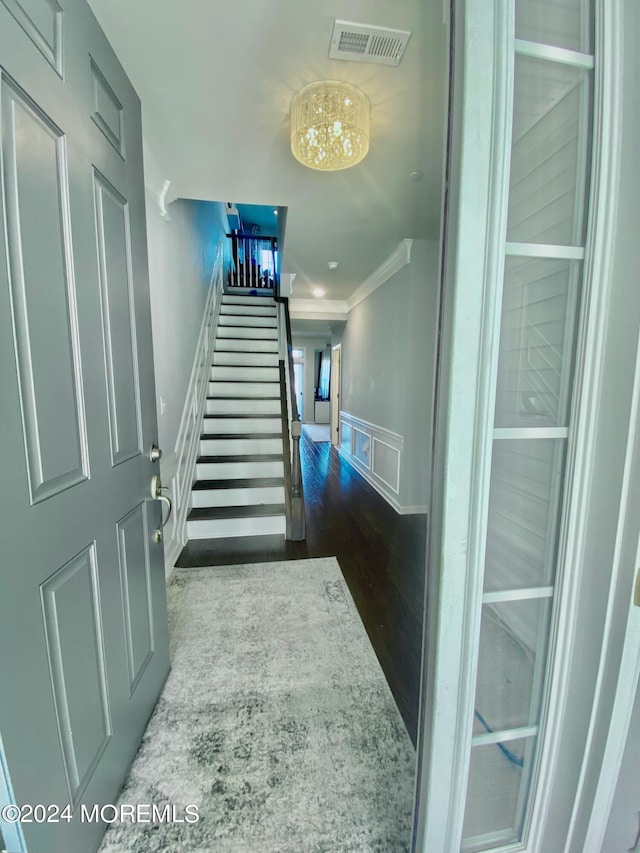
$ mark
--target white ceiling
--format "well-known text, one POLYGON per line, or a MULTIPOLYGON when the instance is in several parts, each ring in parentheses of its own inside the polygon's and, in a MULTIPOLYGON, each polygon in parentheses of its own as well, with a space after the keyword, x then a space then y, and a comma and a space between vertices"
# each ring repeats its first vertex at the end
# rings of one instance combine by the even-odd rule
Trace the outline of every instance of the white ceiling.
POLYGON ((282 271, 296 274, 293 297, 310 299, 313 286, 324 287, 329 300, 344 300, 382 263, 404 237, 438 239, 444 130, 444 74, 445 38, 441 0, 268 0, 245 0, 241 3, 196 0, 88 0, 142 100, 145 141, 164 177, 171 180, 170 196, 288 207, 282 271), (291 98, 298 89, 315 79, 349 80, 364 90, 372 104, 370 151, 362 164, 340 173, 321 173, 305 168, 294 159, 289 147, 289 113, 291 98), (412 35, 399 67, 327 59, 334 18, 410 30, 412 35), (408 179, 413 170, 425 174, 418 184, 408 179), (327 262, 335 260, 340 264, 338 272, 329 274, 327 262))

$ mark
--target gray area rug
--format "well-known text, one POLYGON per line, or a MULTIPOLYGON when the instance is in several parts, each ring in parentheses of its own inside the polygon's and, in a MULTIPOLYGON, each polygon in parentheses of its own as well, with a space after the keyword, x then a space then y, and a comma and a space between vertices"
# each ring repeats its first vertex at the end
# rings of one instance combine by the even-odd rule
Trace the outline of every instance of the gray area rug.
POLYGON ((198 823, 113 824, 107 832, 100 853, 308 853, 405 852, 410 846, 415 760, 414 749, 334 557, 321 559, 176 571, 168 589, 173 668, 123 790, 120 802, 176 805, 180 815, 187 803, 198 806, 198 823))
POLYGON ((330 442, 330 424, 303 424, 302 428, 305 433, 310 437, 312 441, 319 443, 330 442))

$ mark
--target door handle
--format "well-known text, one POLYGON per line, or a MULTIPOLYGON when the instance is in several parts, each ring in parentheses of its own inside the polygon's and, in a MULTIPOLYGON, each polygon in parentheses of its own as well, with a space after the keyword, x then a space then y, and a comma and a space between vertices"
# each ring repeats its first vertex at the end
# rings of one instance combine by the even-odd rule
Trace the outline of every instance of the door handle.
POLYGON ((162 530, 168 522, 172 513, 172 502, 169 496, 161 493, 168 487, 163 486, 161 480, 160 475, 157 474, 152 477, 150 491, 151 496, 153 500, 158 500, 166 503, 168 511, 166 517, 161 523, 160 527, 154 531, 153 538, 158 543, 162 541, 162 530))

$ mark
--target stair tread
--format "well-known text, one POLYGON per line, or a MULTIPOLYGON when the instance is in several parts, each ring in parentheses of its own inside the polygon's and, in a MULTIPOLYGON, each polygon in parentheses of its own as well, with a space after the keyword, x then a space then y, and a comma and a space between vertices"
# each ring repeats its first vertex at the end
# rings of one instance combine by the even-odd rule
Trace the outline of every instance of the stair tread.
POLYGON ((219 317, 226 317, 232 316, 239 317, 252 317, 271 318, 276 319, 276 316, 274 306, 256 306, 266 313, 260 314, 247 314, 242 311, 235 311, 225 310, 228 308, 241 308, 242 306, 232 304, 222 305, 221 311, 219 317))
POLYGON ((212 479, 198 480, 192 484, 192 490, 200 491, 204 490, 225 489, 235 489, 284 486, 284 479, 281 477, 255 477, 253 478, 219 479, 219 480, 212 479))
POLYGON ((258 462, 273 461, 283 461, 283 454, 226 454, 224 455, 202 455, 198 457, 197 464, 216 463, 258 462))
MULTIPOLYGON (((268 414, 260 413, 256 414, 248 413, 241 413, 237 414, 229 413, 221 413, 215 415, 205 414, 204 418, 213 419, 219 418, 224 419, 250 419, 254 418, 271 419, 280 419, 280 414, 268 414)), ((235 399, 233 398, 222 398, 225 399, 235 399)), ((219 399, 217 398, 207 398, 210 399, 219 399)), ((266 398, 270 400, 275 398, 266 398)), ((249 399, 243 397, 242 399, 249 399)))
POLYGON ((224 440, 228 439, 233 440, 238 439, 243 440, 266 439, 282 439, 282 433, 257 433, 204 433, 200 435, 201 440, 224 440))
POLYGON ((200 508, 192 508, 186 519, 190 521, 199 520, 259 517, 270 516, 280 516, 285 514, 285 504, 255 504, 257 505, 222 507, 200 508))
POLYGON ((255 401, 278 400, 280 399, 279 395, 270 397, 264 396, 249 396, 251 395, 243 396, 222 396, 217 395, 213 396, 207 396, 207 400, 240 400, 244 401, 251 400, 255 401))

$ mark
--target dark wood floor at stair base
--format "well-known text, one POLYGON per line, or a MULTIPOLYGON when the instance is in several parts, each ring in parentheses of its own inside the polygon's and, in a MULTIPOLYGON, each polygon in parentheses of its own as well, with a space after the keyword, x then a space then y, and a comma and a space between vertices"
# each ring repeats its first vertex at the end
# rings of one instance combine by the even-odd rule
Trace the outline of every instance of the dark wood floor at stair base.
POLYGON ((400 515, 327 443, 315 443, 304 435, 301 444, 307 529, 305 542, 287 542, 278 536, 265 536, 191 541, 180 555, 177 566, 182 568, 211 565, 226 565, 328 556, 336 556, 414 744, 417 725, 423 615, 426 539, 426 515, 400 515))

